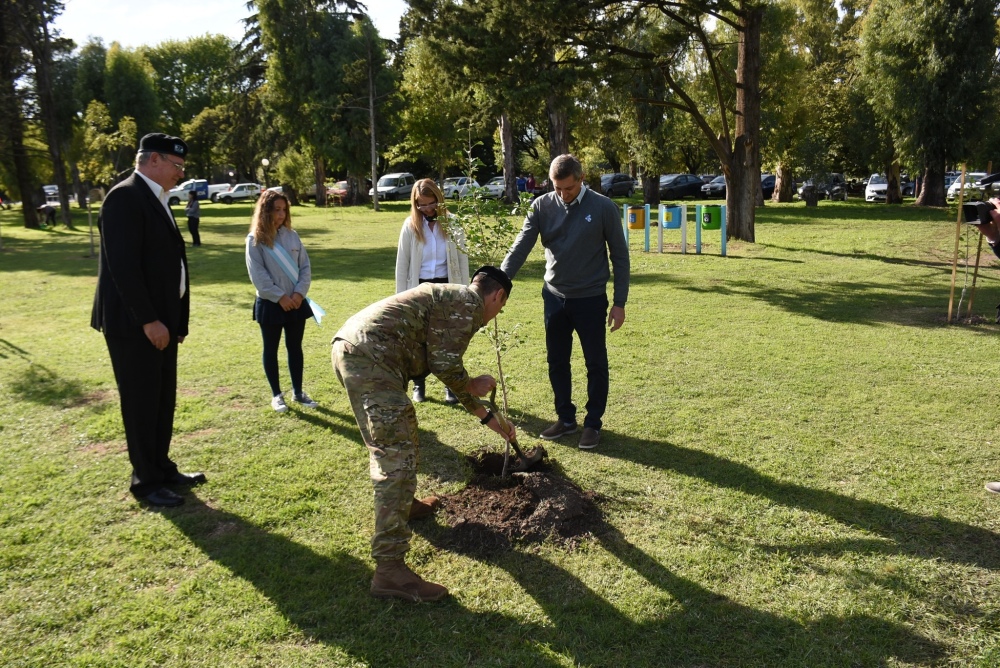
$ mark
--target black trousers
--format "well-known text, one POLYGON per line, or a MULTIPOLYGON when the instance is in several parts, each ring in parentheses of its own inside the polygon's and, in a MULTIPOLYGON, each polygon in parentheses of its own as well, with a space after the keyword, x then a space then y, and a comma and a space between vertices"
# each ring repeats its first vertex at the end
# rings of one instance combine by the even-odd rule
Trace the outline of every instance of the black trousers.
POLYGON ((175 338, 164 351, 157 350, 145 336, 132 336, 122 337, 105 335, 120 396, 122 417, 126 436, 129 458, 132 465, 131 492, 141 497, 163 486, 164 482, 179 469, 168 456, 171 439, 176 397, 176 377, 178 344, 175 338))
POLYGON ((199 229, 200 218, 196 217, 188 217, 188 229, 192 236, 192 242, 194 246, 200 246, 201 244, 199 229))
MULTIPOLYGON (((426 378, 431 374, 429 372, 412 378, 415 389, 425 387, 426 378)), ((428 283, 445 284, 449 282, 447 277, 437 277, 432 279, 418 279, 418 284, 428 283)))

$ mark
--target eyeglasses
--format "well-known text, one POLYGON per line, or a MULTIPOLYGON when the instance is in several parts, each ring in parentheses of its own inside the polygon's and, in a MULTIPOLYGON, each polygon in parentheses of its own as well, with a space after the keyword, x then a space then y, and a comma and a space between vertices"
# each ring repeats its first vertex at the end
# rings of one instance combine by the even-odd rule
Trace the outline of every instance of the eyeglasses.
POLYGON ((161 153, 159 154, 162 159, 168 162, 181 172, 185 172, 186 167, 182 164, 173 161, 169 159, 166 155, 161 153))
POLYGON ((440 203, 436 201, 424 204, 417 203, 416 208, 423 210, 428 210, 433 209, 438 207, 440 203))

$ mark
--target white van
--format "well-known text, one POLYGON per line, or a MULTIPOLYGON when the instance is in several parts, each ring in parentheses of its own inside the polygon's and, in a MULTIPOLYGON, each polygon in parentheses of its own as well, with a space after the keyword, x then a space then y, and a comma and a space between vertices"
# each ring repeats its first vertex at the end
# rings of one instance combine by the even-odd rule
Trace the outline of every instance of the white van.
POLYGON ((415 182, 415 176, 411 173, 391 173, 383 176, 379 179, 375 188, 370 189, 369 194, 373 198, 377 187, 378 199, 392 200, 409 199, 412 188, 415 182))

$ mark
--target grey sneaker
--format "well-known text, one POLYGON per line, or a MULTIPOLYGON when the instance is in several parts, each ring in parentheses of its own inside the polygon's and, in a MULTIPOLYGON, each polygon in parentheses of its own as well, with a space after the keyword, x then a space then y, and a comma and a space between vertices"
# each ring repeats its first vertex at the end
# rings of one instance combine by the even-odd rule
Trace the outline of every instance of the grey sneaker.
POLYGON ((547 440, 553 440, 565 435, 571 434, 576 432, 578 428, 577 422, 565 423, 560 420, 558 420, 539 434, 540 437, 547 440))
POLYGON ((581 436, 579 443, 579 448, 585 450, 593 449, 598 446, 600 439, 600 434, 599 430, 587 427, 585 427, 581 436))
POLYGON ((1000 494, 1000 482, 989 482, 985 484, 985 489, 991 493, 1000 494))
POLYGON ((279 413, 283 413, 288 411, 288 408, 285 402, 282 394, 278 394, 272 398, 271 402, 271 406, 273 410, 279 413))
POLYGON ((294 401, 306 408, 310 408, 310 409, 318 407, 318 403, 313 400, 303 391, 303 392, 294 395, 294 401))

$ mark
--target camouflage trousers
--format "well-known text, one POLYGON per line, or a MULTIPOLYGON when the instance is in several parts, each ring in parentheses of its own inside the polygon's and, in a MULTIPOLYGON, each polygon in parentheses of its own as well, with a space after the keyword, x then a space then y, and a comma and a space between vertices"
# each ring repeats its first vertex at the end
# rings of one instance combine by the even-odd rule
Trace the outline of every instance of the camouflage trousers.
POLYGON ((369 452, 370 476, 374 488, 375 532, 371 542, 373 558, 401 558, 408 550, 412 533, 408 525, 409 514, 415 491, 418 456, 418 436, 416 412, 406 393, 407 382, 398 373, 377 364, 363 354, 355 353, 350 343, 339 339, 333 345, 331 358, 335 373, 347 392, 363 441, 369 452))

